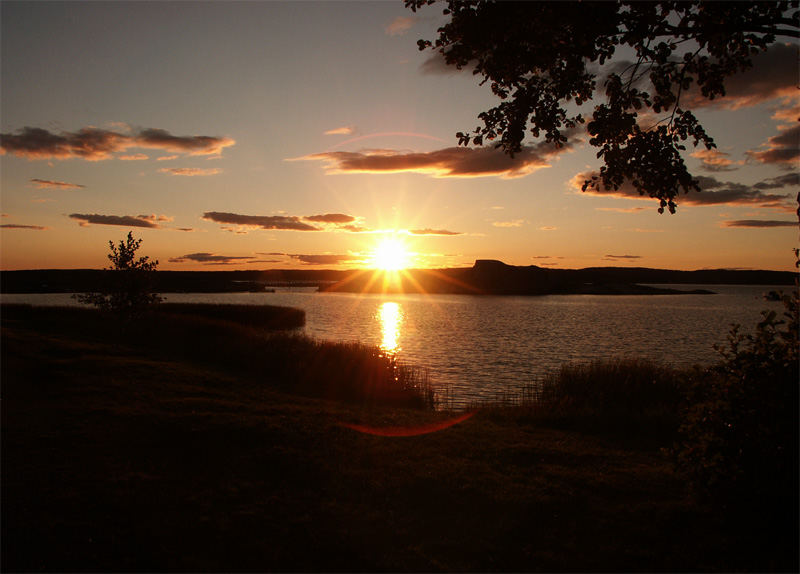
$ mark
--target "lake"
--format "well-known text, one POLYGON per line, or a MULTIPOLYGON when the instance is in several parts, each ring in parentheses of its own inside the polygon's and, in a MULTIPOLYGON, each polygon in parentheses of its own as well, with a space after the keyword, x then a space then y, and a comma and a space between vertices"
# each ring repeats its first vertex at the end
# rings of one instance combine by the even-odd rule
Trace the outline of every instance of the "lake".
MULTIPOLYGON (((173 294, 164 295, 169 302, 193 302, 284 305, 306 310, 305 333, 316 338, 338 341, 355 341, 378 346, 403 362, 427 368, 438 391, 456 406, 472 400, 496 400, 505 394, 513 393, 566 362, 585 362, 613 357, 638 357, 658 360, 677 367, 711 363, 720 358, 712 345, 725 343, 731 323, 739 323, 747 333, 755 327, 763 309, 781 309, 781 303, 764 301, 763 294, 774 288, 767 286, 678 286, 683 289, 705 288, 717 292, 713 295, 661 295, 639 296, 559 295, 530 297, 447 295, 364 295, 341 293, 318 293, 308 289, 277 289, 275 293, 173 294)), ((45 305, 76 304, 69 294, 3 295, 2 302, 22 302, 45 305)))

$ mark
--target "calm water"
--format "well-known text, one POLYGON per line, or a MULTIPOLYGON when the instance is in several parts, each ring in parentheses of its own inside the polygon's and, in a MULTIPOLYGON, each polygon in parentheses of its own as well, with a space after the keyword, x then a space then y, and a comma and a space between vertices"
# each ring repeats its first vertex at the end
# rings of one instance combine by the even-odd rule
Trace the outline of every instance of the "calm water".
MULTIPOLYGON (((317 293, 306 290, 286 290, 273 293, 167 294, 169 302, 200 302, 287 305, 306 310, 306 334, 322 339, 359 342, 380 346, 403 361, 428 368, 435 386, 449 389, 456 404, 473 399, 495 399, 505 392, 512 392, 565 362, 584 362, 611 357, 645 357, 678 366, 710 363, 719 358, 712 345, 724 342, 731 323, 741 323, 748 333, 760 319, 760 311, 767 308, 780 309, 782 305, 762 299, 769 286, 690 286, 714 290, 717 295, 629 296, 560 295, 536 297, 509 297, 446 295, 368 295, 317 293)), ((41 304, 75 304, 68 294, 44 295, 2 295, 2 301, 41 304)))

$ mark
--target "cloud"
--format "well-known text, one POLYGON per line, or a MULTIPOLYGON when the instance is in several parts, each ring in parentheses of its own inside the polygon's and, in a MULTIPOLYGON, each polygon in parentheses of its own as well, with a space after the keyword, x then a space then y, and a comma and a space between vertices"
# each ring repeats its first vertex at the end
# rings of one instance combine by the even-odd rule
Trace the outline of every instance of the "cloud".
POLYGON ((323 254, 319 255, 303 254, 286 254, 290 257, 299 261, 305 265, 338 265, 346 262, 361 261, 361 257, 350 255, 345 255, 323 254))
POLYGON ((735 220, 722 222, 720 227, 735 228, 765 228, 788 227, 798 227, 798 221, 782 220, 735 220))
POLYGON ((111 225, 131 227, 140 227, 157 229, 161 227, 156 221, 170 220, 160 218, 153 215, 124 216, 95 214, 80 214, 74 213, 69 215, 70 218, 78 220, 81 226, 87 226, 92 224, 101 225, 111 225))
POLYGON ((186 228, 180 227, 182 228, 175 228, 175 230, 185 232, 192 232, 197 231, 193 228, 186 228))
POLYGON ((36 178, 32 178, 30 181, 37 185, 35 186, 40 189, 48 188, 55 189, 78 189, 85 188, 86 186, 79 184, 70 183, 66 182, 51 180, 47 180, 36 178))
POLYGON ((713 149, 709 150, 705 149, 699 149, 689 155, 700 160, 702 169, 713 172, 732 171, 737 169, 736 165, 732 160, 728 159, 729 154, 713 149))
POLYGON ((171 258, 167 261, 171 263, 198 262, 207 265, 227 265, 243 261, 250 262, 254 259, 252 256, 232 256, 220 255, 204 252, 193 253, 171 258))
POLYGON ((634 260, 641 259, 643 256, 633 255, 614 255, 608 254, 603 257, 603 260, 617 261, 620 260, 634 260))
POLYGON ((356 218, 349 215, 336 213, 334 214, 326 214, 306 216, 303 219, 310 221, 326 223, 343 224, 350 223, 356 220, 356 218))
POLYGON ((174 160, 180 157, 179 155, 170 155, 166 156, 157 157, 155 161, 167 161, 174 160))
POLYGON ((770 46, 766 52, 761 52, 752 58, 753 66, 745 71, 725 78, 725 96, 708 100, 693 89, 682 102, 682 107, 691 107, 714 106, 733 110, 753 106, 776 99, 794 100, 798 99, 797 80, 798 45, 794 44, 783 44, 777 43, 770 46))
MULTIPOLYGON (((253 215, 247 215, 223 212, 205 212, 202 219, 222 224, 236 225, 247 228, 255 228, 269 230, 324 231, 369 232, 368 228, 355 223, 360 219, 347 214, 333 213, 304 216, 282 215, 271 215, 267 216, 253 215)), ((238 229, 227 229, 239 233, 246 233, 246 230, 238 229)))
POLYGON ((542 226, 544 227, 540 227, 539 230, 546 231, 553 231, 558 229, 558 227, 552 226, 542 226))
POLYGON ((516 219, 518 220, 504 221, 498 221, 492 222, 493 226, 502 228, 521 227, 525 223, 525 219, 516 219))
MULTIPOLYGON (((765 193, 763 189, 778 189, 784 187, 792 187, 793 180, 788 177, 781 177, 773 178, 751 185, 720 181, 712 177, 700 176, 696 178, 702 191, 680 195, 677 199, 678 203, 685 205, 742 205, 766 208, 781 211, 792 212, 796 209, 793 204, 793 199, 788 195, 772 193, 765 193)), ((586 194, 611 197, 653 200, 649 197, 641 195, 629 182, 625 182, 618 190, 602 190, 587 189, 586 194)), ((574 176, 570 182, 573 188, 579 192, 584 181, 597 174, 597 172, 583 172, 574 176)))
POLYGON ((325 131, 323 135, 350 135, 354 133, 354 127, 350 126, 344 126, 325 131))
POLYGON ((223 171, 218 168, 209 168, 205 169, 201 168, 162 168, 158 170, 161 173, 167 173, 171 175, 182 176, 207 176, 219 174, 223 171))
POLYGON ((454 65, 447 64, 445 56, 438 52, 434 52, 427 57, 419 67, 419 72, 424 75, 453 75, 461 73, 465 69, 470 70, 474 69, 478 61, 472 60, 460 68, 454 65))
POLYGON ((165 150, 175 152, 183 152, 192 155, 216 155, 221 154, 225 147, 233 146, 236 142, 230 138, 222 137, 200 136, 175 136, 162 129, 149 128, 140 131, 136 139, 136 147, 144 147, 165 150))
POLYGON ((118 156, 117 159, 121 160, 130 161, 138 161, 150 159, 148 155, 141 153, 137 154, 125 155, 118 156))
POLYGON ((25 127, 15 133, 0 134, 0 155, 10 154, 29 159, 58 159, 79 158, 90 161, 96 161, 110 159, 114 153, 123 152, 131 148, 150 148, 193 155, 207 155, 220 154, 224 148, 234 145, 235 141, 225 137, 197 136, 175 136, 162 129, 144 129, 132 135, 93 127, 87 127, 74 132, 53 133, 41 128, 25 127))
POLYGON ((392 36, 404 35, 414 24, 416 22, 416 18, 412 16, 403 17, 398 15, 391 23, 387 25, 384 31, 387 35, 392 36))
POLYGON ((292 160, 314 160, 326 162, 327 174, 357 173, 364 174, 395 173, 410 172, 424 174, 439 178, 452 177, 482 177, 497 176, 506 179, 524 177, 535 171, 550 166, 550 161, 559 155, 572 149, 574 140, 559 148, 545 142, 530 147, 526 147, 512 158, 493 146, 473 148, 453 147, 427 152, 412 152, 384 149, 355 152, 341 151, 332 151, 308 155, 292 160))
POLYGON ((769 164, 775 164, 790 169, 795 169, 800 155, 800 123, 789 127, 779 128, 779 134, 775 136, 770 137, 767 142, 761 146, 765 150, 750 150, 746 152, 749 157, 759 162, 769 164))
POLYGON ((442 229, 437 229, 425 228, 423 229, 416 229, 408 230, 408 233, 414 235, 442 236, 450 236, 461 235, 464 233, 442 229))
POLYGON ((34 225, 7 224, 0 224, 0 228, 7 229, 15 229, 38 230, 47 230, 48 228, 46 227, 34 225))
POLYGON ((282 230, 309 231, 320 231, 321 228, 303 222, 301 218, 297 216, 264 216, 244 215, 232 213, 220 212, 207 212, 203 214, 202 219, 219 223, 238 225, 271 230, 275 229, 282 230))
POLYGON ((762 190, 765 189, 779 189, 785 187, 800 187, 800 173, 794 172, 766 180, 757 183, 752 186, 753 188, 762 190))

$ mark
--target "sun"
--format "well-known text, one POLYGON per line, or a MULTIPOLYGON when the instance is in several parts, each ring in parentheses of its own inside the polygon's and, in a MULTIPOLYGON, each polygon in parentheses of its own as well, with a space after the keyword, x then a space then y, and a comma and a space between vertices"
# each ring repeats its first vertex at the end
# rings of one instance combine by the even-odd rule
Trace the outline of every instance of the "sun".
POLYGON ((387 238, 378 243, 373 252, 372 263, 375 268, 387 271, 398 271, 406 268, 409 263, 410 255, 403 242, 398 239, 392 238, 387 238))

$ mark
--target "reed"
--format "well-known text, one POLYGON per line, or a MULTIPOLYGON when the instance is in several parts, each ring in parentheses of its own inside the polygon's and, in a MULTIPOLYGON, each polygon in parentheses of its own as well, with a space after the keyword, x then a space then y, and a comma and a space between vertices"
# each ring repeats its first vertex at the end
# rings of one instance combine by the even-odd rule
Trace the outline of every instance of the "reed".
POLYGON ((135 320, 122 322, 112 315, 95 309, 75 307, 36 307, 28 305, 3 305, 0 311, 4 321, 74 338, 86 338, 145 350, 149 356, 166 360, 186 360, 241 377, 241 385, 263 385, 294 393, 362 404, 429 409, 435 408, 435 395, 427 370, 399 362, 382 354, 378 348, 360 344, 320 341, 286 330, 294 328, 305 317, 302 310, 267 306, 184 304, 163 304, 135 320))
POLYGON ((525 386, 518 392, 506 391, 495 400, 471 407, 497 410, 497 416, 514 416, 557 427, 621 435, 668 445, 678 429, 684 374, 663 364, 643 359, 610 359, 585 363, 568 363, 525 386))

